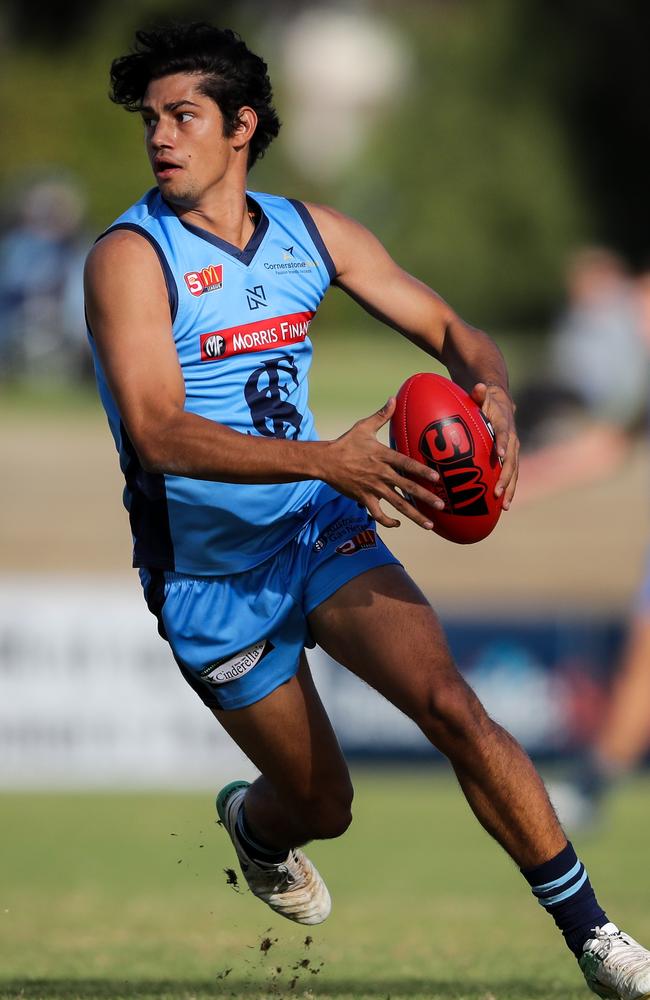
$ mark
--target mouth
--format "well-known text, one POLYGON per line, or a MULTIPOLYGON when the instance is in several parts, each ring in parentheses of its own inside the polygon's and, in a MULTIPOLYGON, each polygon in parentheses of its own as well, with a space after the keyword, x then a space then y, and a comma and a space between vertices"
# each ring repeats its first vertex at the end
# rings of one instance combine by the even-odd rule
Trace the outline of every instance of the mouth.
POLYGON ((156 159, 153 164, 153 170, 157 180, 162 181, 170 179, 178 173, 182 168, 174 162, 162 159, 156 159))

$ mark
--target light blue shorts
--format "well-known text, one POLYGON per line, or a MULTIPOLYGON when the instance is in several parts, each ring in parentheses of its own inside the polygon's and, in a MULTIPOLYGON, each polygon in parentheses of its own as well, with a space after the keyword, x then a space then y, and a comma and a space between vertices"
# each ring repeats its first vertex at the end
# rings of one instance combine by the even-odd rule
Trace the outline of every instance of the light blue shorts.
POLYGON ((322 507, 291 542, 273 557, 246 572, 229 576, 191 576, 172 572, 142 569, 140 573, 148 605, 158 620, 160 633, 169 643, 183 675, 207 706, 218 709, 239 709, 257 702, 295 675, 303 647, 314 647, 306 617, 346 582, 374 567, 399 563, 378 536, 375 523, 364 507, 341 495, 322 507))

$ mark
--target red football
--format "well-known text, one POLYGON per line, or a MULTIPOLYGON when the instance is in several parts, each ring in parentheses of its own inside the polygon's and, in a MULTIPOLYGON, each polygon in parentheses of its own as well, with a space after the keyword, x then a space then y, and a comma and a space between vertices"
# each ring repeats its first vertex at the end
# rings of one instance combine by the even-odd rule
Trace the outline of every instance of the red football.
POLYGON ((501 470, 501 463, 496 453, 492 428, 479 407, 465 391, 452 381, 433 373, 421 373, 410 376, 397 393, 397 404, 390 426, 391 445, 397 450, 436 470, 440 476, 439 482, 425 484, 430 491, 445 501, 445 508, 441 512, 419 501, 413 501, 418 509, 432 520, 436 534, 456 543, 474 543, 486 537, 495 527, 502 509, 502 498, 493 495, 501 470))

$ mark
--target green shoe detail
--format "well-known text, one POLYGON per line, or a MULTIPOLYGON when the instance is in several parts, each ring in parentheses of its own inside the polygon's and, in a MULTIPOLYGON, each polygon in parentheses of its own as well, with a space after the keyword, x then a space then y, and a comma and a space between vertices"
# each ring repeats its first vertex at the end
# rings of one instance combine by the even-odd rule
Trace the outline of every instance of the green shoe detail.
POLYGON ((584 952, 579 959, 579 965, 590 988, 594 992, 602 998, 609 998, 617 996, 599 983, 596 974, 603 961, 598 956, 590 952, 584 952))
POLYGON ((222 824, 225 824, 225 807, 228 800, 232 793, 242 788, 248 788, 250 783, 243 780, 234 780, 222 788, 219 792, 216 798, 216 806, 219 818, 222 824))

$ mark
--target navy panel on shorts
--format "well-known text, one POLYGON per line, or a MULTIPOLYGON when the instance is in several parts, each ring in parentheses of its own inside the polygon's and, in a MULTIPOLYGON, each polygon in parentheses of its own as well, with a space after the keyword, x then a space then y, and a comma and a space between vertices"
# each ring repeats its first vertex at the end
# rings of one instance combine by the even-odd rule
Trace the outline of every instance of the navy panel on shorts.
POLYGON ((321 508, 294 539, 270 559, 246 572, 229 576, 194 576, 164 571, 162 588, 159 575, 141 569, 141 577, 151 611, 157 616, 161 632, 167 639, 183 674, 208 707, 218 709, 240 709, 258 701, 295 675, 303 647, 314 645, 307 623, 307 615, 348 581, 374 567, 398 562, 377 534, 375 522, 361 505, 341 495, 321 508))

